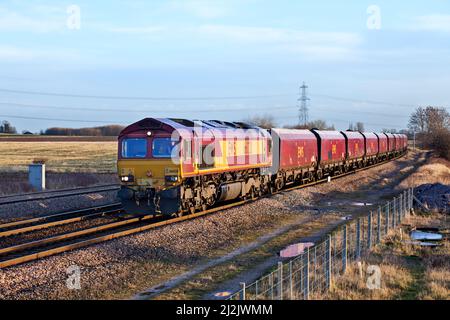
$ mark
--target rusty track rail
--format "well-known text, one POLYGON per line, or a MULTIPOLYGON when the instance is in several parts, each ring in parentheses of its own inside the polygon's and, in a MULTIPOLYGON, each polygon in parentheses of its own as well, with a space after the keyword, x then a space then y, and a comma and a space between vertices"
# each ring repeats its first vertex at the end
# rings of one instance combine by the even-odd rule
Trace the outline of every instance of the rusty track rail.
MULTIPOLYGON (((125 220, 87 229, 77 231, 61 235, 6 248, 0 249, 0 269, 12 266, 80 248, 133 234, 188 220, 193 219, 213 213, 238 206, 255 201, 256 199, 247 199, 196 213, 176 218, 164 220, 148 224, 149 220, 154 219, 154 216, 144 216, 125 220), (37 249, 37 252, 28 252, 27 250, 37 249), (91 238, 79 238, 84 236, 94 236, 91 238), (71 241, 71 243, 66 243, 58 244, 64 241, 71 241), (102 232, 106 234, 97 235, 102 232), (7 255, 5 259, 1 257, 7 255)), ((320 180, 305 184, 292 186, 262 197, 268 197, 274 194, 282 193, 324 183, 328 181, 328 176, 320 180)), ((333 179, 339 178, 379 166, 400 158, 404 156, 403 154, 394 158, 386 160, 370 166, 354 170, 334 176, 333 179)))
POLYGON ((114 204, 73 211, 52 215, 11 222, 0 225, 0 238, 48 228, 72 223, 88 219, 119 212, 121 208, 121 203, 114 203, 114 204))
POLYGON ((103 192, 110 191, 118 190, 120 185, 114 184, 106 184, 108 185, 103 185, 87 187, 74 188, 68 189, 52 190, 40 192, 35 192, 26 194, 18 195, 9 195, 0 197, 0 206, 5 205, 21 203, 31 201, 39 201, 65 197, 72 196, 103 192))

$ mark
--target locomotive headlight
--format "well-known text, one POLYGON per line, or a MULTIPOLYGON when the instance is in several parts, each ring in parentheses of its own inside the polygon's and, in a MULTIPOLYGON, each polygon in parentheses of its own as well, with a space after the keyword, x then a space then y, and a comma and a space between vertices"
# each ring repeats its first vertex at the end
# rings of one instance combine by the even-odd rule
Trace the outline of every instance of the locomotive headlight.
POLYGON ((121 178, 120 178, 122 182, 134 182, 134 177, 133 175, 130 175, 126 176, 121 176, 121 178))
POLYGON ((176 176, 165 176, 166 183, 167 182, 176 182, 178 181, 178 177, 176 176))

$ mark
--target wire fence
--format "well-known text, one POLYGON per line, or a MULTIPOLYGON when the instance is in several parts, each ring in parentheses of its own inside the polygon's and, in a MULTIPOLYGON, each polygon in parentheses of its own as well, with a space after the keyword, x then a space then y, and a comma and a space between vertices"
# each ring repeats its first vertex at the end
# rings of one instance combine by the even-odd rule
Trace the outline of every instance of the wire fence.
POLYGON ((413 188, 406 190, 392 200, 372 211, 366 216, 359 217, 335 229, 317 244, 305 249, 304 253, 286 262, 279 262, 276 269, 251 284, 241 283, 241 289, 230 296, 228 300, 295 300, 308 299, 313 295, 318 295, 324 293, 330 289, 332 280, 344 274, 349 264, 360 259, 363 254, 367 252, 374 246, 380 243, 390 230, 395 229, 409 213, 413 205, 413 188))

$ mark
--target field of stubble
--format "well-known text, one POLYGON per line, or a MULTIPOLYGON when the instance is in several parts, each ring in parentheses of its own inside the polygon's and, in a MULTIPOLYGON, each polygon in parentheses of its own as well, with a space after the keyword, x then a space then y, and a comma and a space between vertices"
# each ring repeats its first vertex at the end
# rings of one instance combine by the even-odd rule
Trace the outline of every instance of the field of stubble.
POLYGON ((39 141, 34 142, 0 141, 0 174, 2 174, 4 183, 0 185, 0 194, 7 194, 28 192, 33 191, 27 181, 27 175, 28 165, 36 161, 45 161, 47 174, 47 185, 49 189, 56 189, 83 186, 106 183, 115 183, 115 179, 117 151, 117 142, 113 141, 39 141))
POLYGON ((45 160, 47 170, 54 172, 84 172, 107 173, 114 173, 116 169, 117 143, 112 141, 98 142, 93 142, 88 141, 84 142, 0 142, 0 172, 23 171, 27 170, 27 165, 36 160, 45 160))

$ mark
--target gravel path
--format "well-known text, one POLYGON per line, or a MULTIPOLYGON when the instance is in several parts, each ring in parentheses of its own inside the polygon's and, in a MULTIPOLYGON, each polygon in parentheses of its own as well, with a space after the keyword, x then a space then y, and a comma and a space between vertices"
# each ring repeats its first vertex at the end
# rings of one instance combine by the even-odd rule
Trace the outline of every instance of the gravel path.
MULTIPOLYGON (((243 281, 248 284, 252 283, 261 278, 262 275, 270 268, 277 265, 278 262, 284 260, 278 255, 274 255, 261 263, 257 265, 253 268, 244 272, 233 278, 218 285, 213 292, 210 292, 204 295, 201 299, 204 300, 223 300, 225 297, 218 297, 214 295, 218 292, 236 292, 240 290, 240 285, 243 281)), ((324 229, 319 232, 309 236, 302 237, 297 240, 298 243, 305 242, 309 242, 316 243, 322 239, 324 235, 345 222, 342 220, 328 226, 328 228, 324 229)), ((289 260, 290 258, 286 259, 289 260)))
MULTIPOLYGON (((66 299, 125 298, 167 280, 215 257, 215 252, 230 252, 240 247, 243 239, 250 234, 261 235, 270 228, 279 228, 281 224, 303 216, 307 217, 318 213, 322 210, 333 210, 327 203, 338 200, 351 193, 354 199, 363 199, 380 184, 385 188, 392 188, 407 172, 399 172, 417 161, 414 157, 410 157, 337 180, 330 183, 284 193, 262 199, 246 205, 226 210, 204 217, 164 227, 139 234, 118 239, 18 266, 0 270, 0 299, 66 299), (81 268, 81 290, 68 289, 66 283, 68 277, 67 268, 75 264, 81 268)), ((68 203, 53 204, 60 212, 64 207, 77 205, 84 200, 74 199, 68 203)), ((351 207, 347 204, 348 210, 362 210, 359 206, 351 207)), ((105 195, 101 200, 106 202, 109 196, 105 195)), ((94 205, 100 205, 97 201, 94 205)))
POLYGON ((141 300, 142 299, 149 299, 175 287, 183 282, 208 269, 231 260, 239 255, 241 255, 256 249, 274 238, 287 232, 293 228, 305 223, 310 219, 303 217, 294 222, 284 226, 271 233, 264 235, 253 242, 243 247, 241 247, 223 256, 209 261, 194 268, 185 273, 170 279, 170 280, 156 285, 133 297, 133 299, 141 300))

